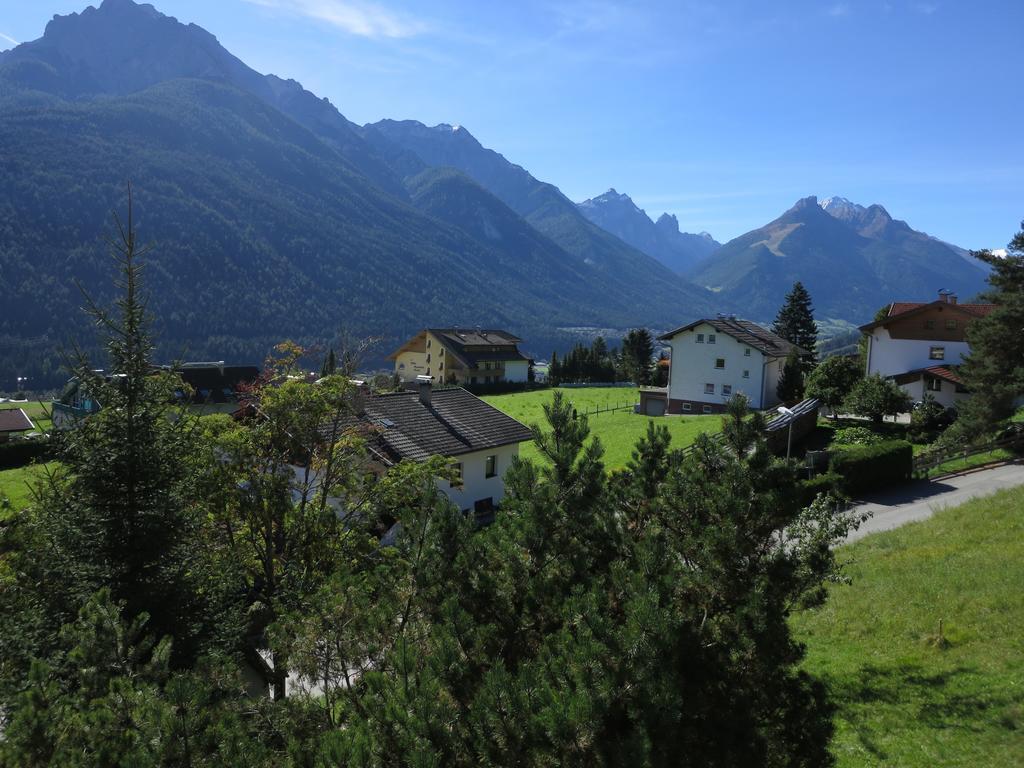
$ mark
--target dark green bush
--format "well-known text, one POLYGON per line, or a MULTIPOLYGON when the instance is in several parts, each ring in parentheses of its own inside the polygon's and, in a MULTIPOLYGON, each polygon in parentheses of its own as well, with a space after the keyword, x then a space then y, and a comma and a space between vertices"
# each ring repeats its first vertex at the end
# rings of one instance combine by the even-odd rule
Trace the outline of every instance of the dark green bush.
POLYGON ((30 440, 20 439, 10 442, 0 444, 0 469, 10 469, 22 467, 36 461, 42 462, 47 461, 51 458, 51 447, 49 441, 44 438, 30 440))
POLYGON ((887 487, 910 479, 912 472, 913 452, 910 443, 900 440, 895 440, 868 446, 850 446, 834 452, 830 461, 830 471, 842 476, 842 491, 849 496, 854 497, 867 492, 887 487))
POLYGON ((799 481, 799 488, 801 496, 801 502, 803 506, 808 506, 816 499, 819 494, 828 493, 835 495, 842 495, 842 484, 843 478, 837 473, 830 471, 807 480, 799 481))

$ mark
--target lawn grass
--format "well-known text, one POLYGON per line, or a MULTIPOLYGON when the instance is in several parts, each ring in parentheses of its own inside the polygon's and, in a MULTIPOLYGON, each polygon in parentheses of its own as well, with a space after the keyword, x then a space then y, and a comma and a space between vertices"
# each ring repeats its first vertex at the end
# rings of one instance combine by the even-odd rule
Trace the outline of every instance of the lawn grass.
MULTIPOLYGON (((623 468, 630 459, 636 443, 645 433, 650 419, 627 410, 592 414, 588 418, 591 435, 599 437, 605 450, 604 461, 608 469, 623 468)), ((553 390, 536 391, 483 397, 487 402, 525 424, 544 424, 543 406, 551 402, 553 390)), ((581 414, 599 408, 639 402, 638 390, 623 388, 566 388, 560 389, 581 414)), ((717 432, 721 426, 721 415, 706 416, 674 416, 654 418, 655 424, 667 426, 672 437, 672 447, 683 447, 693 442, 697 435, 706 432, 717 432)), ((520 454, 523 458, 539 460, 539 454, 531 441, 522 445, 520 454)))
POLYGON ((1015 488, 938 513, 929 520, 874 535, 840 549, 840 558, 852 561, 847 571, 853 583, 831 587, 829 601, 821 608, 794 614, 791 625, 809 649, 805 669, 825 681, 839 709, 833 749, 841 768, 868 766, 982 766, 997 768, 1024 765, 1024 571, 1024 488, 1015 488))
MULTIPOLYGON (((45 465, 34 464, 12 469, 0 470, 0 504, 5 497, 10 503, 10 510, 20 510, 32 502, 32 496, 29 486, 44 472, 44 466, 55 468, 57 463, 53 462, 45 465)), ((5 510, 0 507, 0 520, 5 514, 5 510)))

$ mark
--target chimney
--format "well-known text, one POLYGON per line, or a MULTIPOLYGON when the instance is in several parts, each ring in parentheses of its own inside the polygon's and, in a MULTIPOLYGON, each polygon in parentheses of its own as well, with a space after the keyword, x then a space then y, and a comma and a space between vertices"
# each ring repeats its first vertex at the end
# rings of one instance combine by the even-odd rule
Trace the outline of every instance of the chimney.
POLYGON ((363 416, 365 413, 365 409, 368 390, 365 380, 351 379, 349 380, 353 387, 352 404, 353 410, 357 416, 363 416))
POLYGON ((942 303, 950 303, 950 294, 951 292, 946 289, 939 289, 938 293, 939 299, 942 303))
POLYGON ((419 399, 422 404, 429 407, 431 405, 432 377, 425 375, 418 375, 416 379, 418 385, 419 399))

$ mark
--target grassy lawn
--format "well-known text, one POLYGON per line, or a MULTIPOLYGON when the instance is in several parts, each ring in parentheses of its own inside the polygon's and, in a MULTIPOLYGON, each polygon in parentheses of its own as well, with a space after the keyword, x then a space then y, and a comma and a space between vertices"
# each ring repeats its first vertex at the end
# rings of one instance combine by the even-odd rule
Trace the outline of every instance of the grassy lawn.
POLYGON ((830 599, 822 608, 794 615, 792 626, 809 648, 805 669, 826 682, 839 709, 833 750, 840 766, 984 766, 995 768, 1024 765, 1024 573, 1024 488, 1017 488, 938 513, 929 520, 871 536, 839 550, 848 561, 852 584, 832 587, 830 599))
MULTIPOLYGON (((0 470, 0 500, 5 498, 9 500, 12 509, 17 510, 25 507, 33 500, 28 486, 42 473, 44 466, 54 468, 58 465, 54 462, 46 465, 30 465, 14 469, 0 470)), ((5 514, 0 509, 0 518, 5 514)))
MULTIPOLYGON (((607 469, 623 468, 630 459, 637 440, 645 434, 649 419, 633 413, 629 410, 598 413, 588 417, 592 435, 599 437, 605 449, 604 461, 607 469)), ((552 389, 531 392, 483 397, 487 402, 525 424, 544 423, 543 405, 549 403, 554 395, 552 389)), ((640 402, 637 390, 624 388, 566 388, 561 390, 580 413, 606 407, 640 402)), ((719 431, 722 416, 707 416, 676 416, 653 419, 659 425, 665 425, 671 433, 673 447, 683 447, 691 443, 699 433, 719 431)), ((520 455, 524 458, 538 460, 539 456, 532 442, 522 445, 520 455)))

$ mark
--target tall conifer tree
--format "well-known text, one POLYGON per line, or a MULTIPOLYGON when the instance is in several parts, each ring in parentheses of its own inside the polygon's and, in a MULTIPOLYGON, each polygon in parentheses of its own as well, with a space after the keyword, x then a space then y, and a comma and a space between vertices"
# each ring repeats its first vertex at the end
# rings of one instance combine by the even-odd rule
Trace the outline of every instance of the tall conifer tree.
POLYGON ((797 281, 786 297, 783 305, 780 309, 772 327, 773 332, 790 342, 806 350, 808 354, 802 359, 807 370, 815 365, 818 333, 813 314, 813 307, 811 297, 801 282, 797 281))

